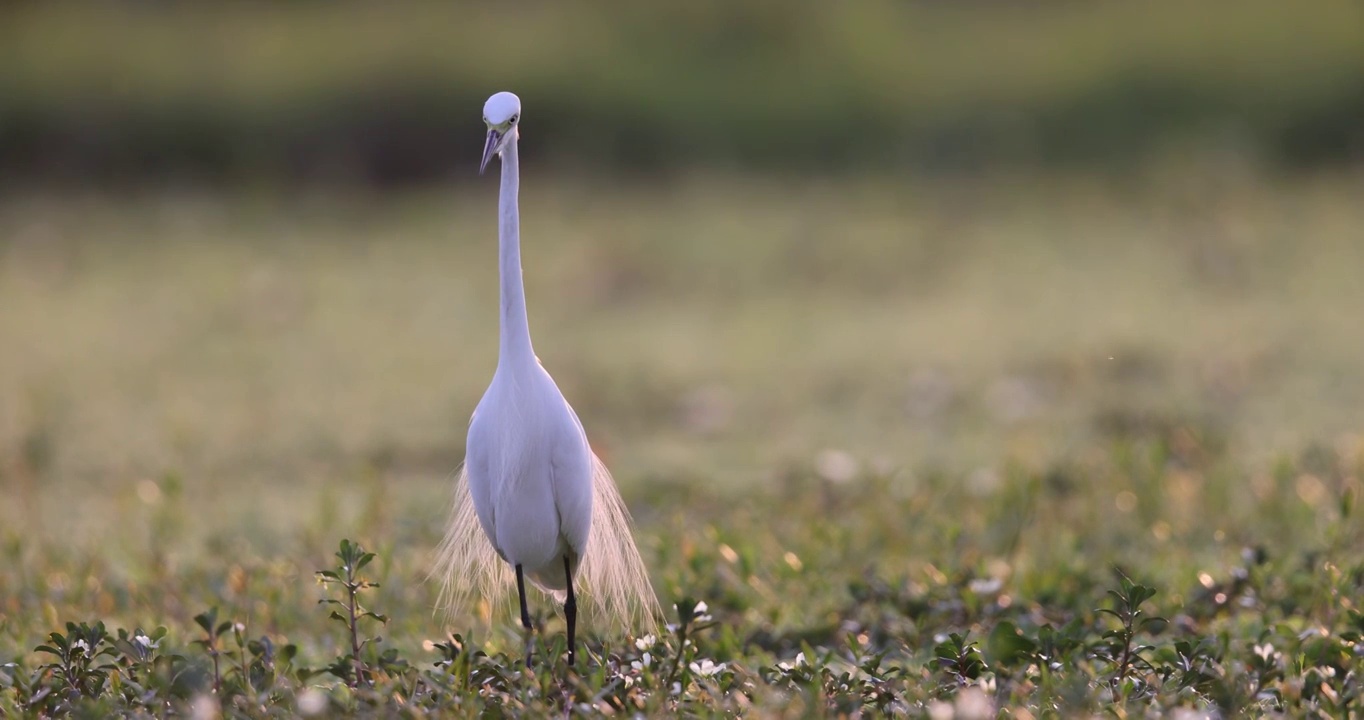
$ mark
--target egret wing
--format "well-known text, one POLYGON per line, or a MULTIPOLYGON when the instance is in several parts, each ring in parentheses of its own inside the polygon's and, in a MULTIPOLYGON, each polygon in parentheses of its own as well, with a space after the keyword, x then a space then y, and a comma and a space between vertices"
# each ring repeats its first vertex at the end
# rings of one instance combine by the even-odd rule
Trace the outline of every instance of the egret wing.
POLYGON ((587 554, 593 519, 593 507, 594 491, 592 454, 579 425, 575 426, 560 435, 551 460, 551 485, 560 527, 560 535, 572 551, 580 558, 587 554))

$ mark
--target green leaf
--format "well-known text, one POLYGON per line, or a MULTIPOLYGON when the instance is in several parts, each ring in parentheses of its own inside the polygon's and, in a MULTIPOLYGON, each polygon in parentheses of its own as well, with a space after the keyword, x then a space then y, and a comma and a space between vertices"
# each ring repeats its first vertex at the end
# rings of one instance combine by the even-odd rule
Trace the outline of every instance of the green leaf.
POLYGON ((1141 585, 1137 585, 1132 588, 1132 607, 1135 609, 1156 595, 1156 589, 1141 585))
POLYGON ((1169 622, 1166 618, 1153 616, 1143 620, 1141 624, 1142 629, 1153 634, 1158 634, 1164 631, 1168 627, 1169 622))
POLYGON ((1024 660, 1030 659, 1036 648, 1036 642, 1026 636, 1011 622, 1006 620, 998 623, 987 638, 986 646, 987 651, 993 662, 1000 664, 1007 665, 1024 660))
POLYGON ((685 625, 691 622, 695 615, 695 609, 698 603, 696 600, 690 597, 685 597, 675 602, 675 606, 680 624, 685 625))
POLYGON ((216 623, 218 610, 216 606, 209 610, 194 617, 194 621, 206 632, 212 634, 212 628, 216 623))
POLYGON ((112 641, 113 646, 124 655, 131 659, 137 660, 141 658, 142 653, 134 643, 122 638, 120 638, 112 641))

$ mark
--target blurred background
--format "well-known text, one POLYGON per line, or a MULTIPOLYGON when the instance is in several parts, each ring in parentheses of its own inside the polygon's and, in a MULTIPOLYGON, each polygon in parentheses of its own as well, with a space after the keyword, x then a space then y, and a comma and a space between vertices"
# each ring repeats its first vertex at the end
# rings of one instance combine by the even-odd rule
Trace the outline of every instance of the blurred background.
POLYGON ((483 100, 502 89, 524 100, 522 209, 525 274, 535 344, 640 515, 657 487, 750 487, 808 471, 835 480, 871 473, 906 482, 940 471, 991 490, 1006 464, 1044 470, 1115 438, 1149 437, 1237 454, 1252 468, 1311 447, 1364 454, 1364 282, 1364 6, 1351 0, 1108 3, 960 1, 590 3, 511 0, 500 3, 220 2, 15 2, 0 8, 0 473, 7 526, 89 544, 144 508, 178 497, 190 532, 243 534, 268 547, 305 515, 340 533, 359 516, 428 538, 438 528, 470 413, 491 376, 496 354, 496 179, 477 176, 483 100))

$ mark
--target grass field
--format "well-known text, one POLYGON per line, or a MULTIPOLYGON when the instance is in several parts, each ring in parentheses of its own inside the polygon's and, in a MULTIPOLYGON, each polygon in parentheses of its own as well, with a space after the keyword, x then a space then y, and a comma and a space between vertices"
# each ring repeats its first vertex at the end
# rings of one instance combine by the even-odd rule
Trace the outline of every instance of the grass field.
MULTIPOLYGON (((398 196, 9 196, 0 212, 0 713, 216 708, 212 663, 193 617, 211 608, 243 628, 221 638, 221 711, 249 717, 316 709, 390 715, 579 710, 791 715, 888 711, 915 716, 1067 716, 1094 711, 1160 716, 1177 707, 1221 713, 1345 716, 1364 690, 1361 535, 1354 505, 1364 473, 1364 275, 1364 180, 1347 174, 1275 180, 1236 166, 1192 166, 1133 177, 1009 175, 941 181, 774 182, 701 175, 667 187, 610 187, 572 177, 526 179, 522 193, 525 273, 536 351, 578 411, 634 511, 642 550, 665 606, 693 597, 709 610, 650 649, 602 635, 583 673, 521 668, 514 624, 438 619, 425 564, 439 537, 469 414, 491 375, 496 353, 494 182, 398 196), (333 590, 315 581, 344 537, 375 551, 367 606, 389 618, 364 658, 374 687, 320 671, 351 651, 346 628, 315 603, 333 590), (82 675, 80 654, 35 652, 69 621, 168 631, 151 660, 137 643, 107 644, 119 666, 104 682, 82 675), (460 654, 452 674, 436 666, 447 630, 490 655, 460 654), (1155 593, 1124 589, 1114 568, 1155 593)), ((562 623, 540 602, 547 639, 562 642, 562 623)))

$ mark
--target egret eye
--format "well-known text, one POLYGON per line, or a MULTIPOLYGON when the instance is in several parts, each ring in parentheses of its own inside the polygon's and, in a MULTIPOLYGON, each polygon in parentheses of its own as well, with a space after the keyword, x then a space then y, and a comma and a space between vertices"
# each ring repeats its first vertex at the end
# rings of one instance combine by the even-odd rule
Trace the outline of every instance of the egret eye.
POLYGON ((513 125, 517 122, 519 118, 519 114, 515 114, 511 117, 510 121, 513 125))

